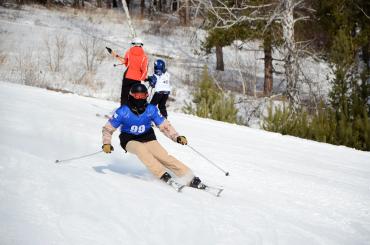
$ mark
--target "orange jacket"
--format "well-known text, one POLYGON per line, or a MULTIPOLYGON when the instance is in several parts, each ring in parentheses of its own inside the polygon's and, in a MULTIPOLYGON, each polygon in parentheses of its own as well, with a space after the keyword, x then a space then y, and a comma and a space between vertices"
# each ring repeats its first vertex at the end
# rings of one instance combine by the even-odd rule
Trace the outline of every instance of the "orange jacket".
POLYGON ((112 56, 116 57, 119 61, 123 63, 127 68, 125 78, 131 79, 133 80, 142 81, 146 79, 147 77, 148 59, 142 47, 137 46, 133 46, 126 52, 124 58, 123 58, 119 56, 114 52, 112 52, 112 56))

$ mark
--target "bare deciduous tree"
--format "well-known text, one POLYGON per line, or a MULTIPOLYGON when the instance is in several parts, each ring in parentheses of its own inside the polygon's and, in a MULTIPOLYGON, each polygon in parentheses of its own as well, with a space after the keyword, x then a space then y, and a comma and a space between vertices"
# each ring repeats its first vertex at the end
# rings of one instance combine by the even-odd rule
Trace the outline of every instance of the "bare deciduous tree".
POLYGON ((45 74, 42 72, 41 67, 41 60, 39 56, 37 55, 38 53, 31 50, 23 52, 22 52, 18 54, 15 58, 17 70, 20 79, 19 79, 23 84, 32 86, 43 87, 44 85, 45 79, 45 74))
POLYGON ((53 72, 57 72, 61 71, 61 67, 63 60, 65 56, 65 52, 67 44, 67 38, 63 34, 57 33, 51 41, 49 37, 45 38, 44 42, 47 50, 47 64, 49 68, 49 70, 53 72))
POLYGON ((95 72, 97 67, 97 62, 101 61, 102 59, 104 50, 100 47, 102 47, 101 41, 97 38, 96 37, 85 34, 81 37, 80 42, 80 47, 82 48, 82 52, 84 61, 84 64, 86 71, 91 72, 95 72))

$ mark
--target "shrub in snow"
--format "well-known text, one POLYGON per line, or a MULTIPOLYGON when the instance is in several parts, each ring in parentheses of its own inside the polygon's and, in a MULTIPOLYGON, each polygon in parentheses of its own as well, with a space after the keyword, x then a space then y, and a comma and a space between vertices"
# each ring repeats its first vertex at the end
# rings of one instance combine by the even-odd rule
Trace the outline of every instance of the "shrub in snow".
POLYGON ((352 119, 347 118, 343 111, 339 113, 321 103, 321 105, 313 113, 309 113, 307 110, 303 109, 297 111, 284 105, 282 106, 275 107, 271 105, 268 109, 268 114, 263 123, 263 128, 269 131, 278 132, 284 135, 291 135, 303 138, 339 145, 343 145, 362 150, 370 151, 370 127, 369 118, 366 109, 359 113, 352 119))
POLYGON ((237 121, 237 115, 238 111, 234 103, 234 96, 225 93, 215 86, 213 79, 209 76, 207 67, 203 70, 202 80, 198 84, 192 94, 193 96, 193 102, 195 105, 194 109, 193 104, 185 102, 185 106, 183 109, 184 113, 193 114, 202 117, 207 118, 211 118, 216 120, 234 123, 238 122, 237 121))

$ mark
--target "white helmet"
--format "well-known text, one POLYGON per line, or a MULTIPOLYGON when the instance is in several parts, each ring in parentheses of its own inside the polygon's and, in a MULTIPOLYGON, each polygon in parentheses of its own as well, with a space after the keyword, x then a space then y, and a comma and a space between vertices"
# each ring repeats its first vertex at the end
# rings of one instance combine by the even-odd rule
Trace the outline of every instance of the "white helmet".
POLYGON ((136 37, 132 39, 131 44, 134 46, 143 46, 144 45, 142 39, 137 37, 136 37))

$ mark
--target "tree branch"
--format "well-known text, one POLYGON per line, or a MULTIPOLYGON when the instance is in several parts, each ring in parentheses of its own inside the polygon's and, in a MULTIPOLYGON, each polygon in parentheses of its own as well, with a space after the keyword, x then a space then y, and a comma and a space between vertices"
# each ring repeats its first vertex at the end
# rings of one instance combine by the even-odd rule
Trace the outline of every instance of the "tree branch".
POLYGON ((361 7, 357 4, 356 3, 356 7, 360 10, 361 10, 361 12, 365 15, 367 19, 370 19, 370 16, 367 15, 361 7))
POLYGON ((293 23, 295 24, 296 22, 304 20, 308 20, 311 18, 308 16, 304 16, 294 19, 293 23))

